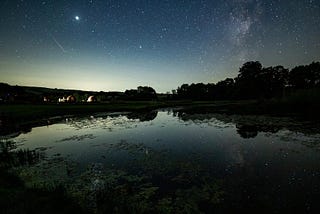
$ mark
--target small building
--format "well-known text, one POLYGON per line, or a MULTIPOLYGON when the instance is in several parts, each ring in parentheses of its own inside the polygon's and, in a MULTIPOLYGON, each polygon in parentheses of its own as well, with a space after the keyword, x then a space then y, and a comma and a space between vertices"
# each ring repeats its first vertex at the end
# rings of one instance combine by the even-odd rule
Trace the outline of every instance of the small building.
POLYGON ((76 102, 76 98, 72 95, 69 95, 66 100, 68 103, 72 103, 76 102))
POLYGON ((87 102, 93 103, 91 102, 97 102, 97 100, 95 96, 89 96, 87 100, 87 102))
POLYGON ((60 103, 67 102, 67 98, 63 97, 64 98, 59 98, 58 101, 60 103))
POLYGON ((43 102, 50 102, 50 99, 48 97, 44 96, 43 98, 43 102))

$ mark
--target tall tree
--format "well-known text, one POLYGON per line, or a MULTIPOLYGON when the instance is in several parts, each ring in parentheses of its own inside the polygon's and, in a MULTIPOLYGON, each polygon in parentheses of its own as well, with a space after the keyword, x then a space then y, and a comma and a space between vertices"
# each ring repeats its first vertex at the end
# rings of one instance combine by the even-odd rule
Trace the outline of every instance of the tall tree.
POLYGON ((260 77, 259 75, 260 90, 261 94, 259 95, 265 98, 270 98, 276 96, 281 96, 283 93, 284 89, 288 83, 288 73, 289 73, 288 69, 284 68, 284 67, 279 65, 279 66, 263 68, 260 77))
POLYGON ((262 88, 261 84, 262 64, 258 61, 249 61, 251 62, 247 62, 240 68, 239 73, 236 79, 237 95, 239 99, 243 98, 248 99, 257 98, 260 96, 262 88))

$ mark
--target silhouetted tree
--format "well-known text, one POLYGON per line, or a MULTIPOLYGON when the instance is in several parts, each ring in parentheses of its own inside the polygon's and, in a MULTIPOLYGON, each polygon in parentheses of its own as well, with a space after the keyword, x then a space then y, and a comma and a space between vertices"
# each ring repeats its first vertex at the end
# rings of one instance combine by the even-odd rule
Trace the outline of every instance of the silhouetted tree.
POLYGON ((289 74, 289 84, 292 88, 297 89, 303 89, 315 87, 320 85, 320 62, 314 62, 309 65, 304 65, 298 66, 292 69, 289 74))
POLYGON ((249 99, 258 98, 261 93, 261 90, 263 90, 261 83, 262 66, 260 62, 256 61, 249 61, 251 62, 247 62, 240 68, 239 73, 236 79, 237 95, 238 98, 243 99, 249 99))
POLYGON ((190 84, 192 85, 184 84, 177 88, 177 96, 181 99, 204 100, 208 100, 213 99, 213 94, 212 94, 214 90, 214 84, 207 84, 207 85, 203 83, 199 83, 195 84, 190 84))
POLYGON ((288 69, 287 69, 282 66, 277 66, 275 67, 271 67, 263 68, 260 75, 259 75, 258 79, 260 91, 260 97, 269 98, 276 96, 281 96, 283 93, 284 89, 288 83, 288 73, 289 73, 288 69))
POLYGON ((147 100, 153 100, 157 99, 157 95, 155 90, 151 87, 147 86, 140 86, 136 89, 138 89, 138 94, 139 98, 147 100))
POLYGON ((140 86, 136 89, 127 90, 125 91, 126 99, 131 100, 155 100, 157 99, 157 95, 155 90, 151 87, 147 86, 140 86))
POLYGON ((235 84, 234 79, 230 78, 228 78, 224 80, 219 82, 215 85, 214 96, 214 98, 220 100, 227 99, 231 99, 233 98, 234 88, 235 84))
POLYGON ((307 88, 309 84, 310 73, 307 71, 305 66, 298 66, 294 68, 290 71, 289 78, 289 82, 290 86, 296 89, 307 88))
POLYGON ((191 84, 189 88, 189 94, 191 99, 196 100, 203 100, 207 99, 208 95, 208 91, 206 85, 202 83, 199 83, 195 84, 191 84))
POLYGON ((190 98, 189 93, 189 86, 188 84, 185 84, 181 85, 179 88, 178 86, 177 93, 179 96, 179 98, 183 99, 187 99, 190 98))
POLYGON ((313 80, 314 86, 316 87, 320 87, 320 62, 312 62, 309 66, 310 72, 314 75, 312 75, 314 79, 313 80))

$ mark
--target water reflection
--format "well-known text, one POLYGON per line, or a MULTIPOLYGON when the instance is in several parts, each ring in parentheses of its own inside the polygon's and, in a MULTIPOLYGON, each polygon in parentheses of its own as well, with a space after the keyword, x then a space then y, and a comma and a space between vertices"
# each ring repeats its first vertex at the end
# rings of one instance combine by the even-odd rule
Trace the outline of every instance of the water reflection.
MULTIPOLYGON (((236 133, 243 138, 255 138, 260 133, 275 133, 285 129, 295 132, 299 132, 312 135, 320 133, 320 124, 314 121, 310 121, 300 120, 296 118, 263 116, 253 115, 231 115, 221 114, 191 110, 182 108, 178 109, 171 109, 167 110, 167 114, 174 117, 177 117, 181 120, 187 122, 192 122, 199 125, 203 124, 223 128, 231 125, 236 127, 236 133)), ((136 124, 135 120, 142 122, 154 121, 157 117, 159 111, 155 111, 136 112, 100 113, 89 116, 75 117, 55 117, 35 123, 30 123, 27 125, 15 124, 14 121, 11 123, 5 123, 2 121, 0 132, 0 139, 8 139, 16 137, 21 134, 25 134, 31 131, 33 127, 37 127, 45 125, 49 125, 57 123, 63 123, 65 122, 78 129, 95 128, 102 128, 112 131, 114 127, 123 126, 126 128, 132 128, 131 124, 136 124)))
POLYGON ((0 126, 0 139, 8 138, 12 138, 20 135, 26 133, 31 132, 32 128, 33 125, 20 125, 13 123, 11 124, 3 124, 3 126, 0 126))
POLYGON ((289 130, 295 132, 300 132, 306 134, 315 135, 320 133, 320 123, 316 121, 312 121, 300 120, 298 118, 280 117, 274 117, 262 115, 232 115, 212 113, 207 113, 199 112, 192 110, 181 109, 173 111, 173 115, 184 121, 191 121, 195 123, 200 123, 207 122, 213 120, 217 120, 222 122, 227 125, 231 123, 235 125, 237 129, 237 133, 244 138, 255 138, 260 132, 267 133, 276 133, 284 129, 289 130))
MULTIPOLYGON (((46 157, 33 164, 27 164, 16 171, 28 185, 38 185, 42 183, 65 186, 67 192, 78 200, 81 205, 96 213, 131 212, 147 213, 151 212, 162 213, 206 213, 261 209, 261 207, 274 211, 298 210, 303 212, 314 207, 318 203, 315 195, 319 193, 320 159, 319 147, 320 137, 317 125, 306 121, 300 121, 290 118, 259 116, 247 116, 192 112, 177 110, 131 113, 101 114, 63 119, 59 123, 32 129, 29 133, 22 134, 11 139, 15 144, 3 144, 3 151, 12 151, 24 149, 44 153, 46 157)), ((37 159, 38 155, 23 155, 24 156, 37 159)))
POLYGON ((127 118, 130 119, 137 119, 142 122, 147 121, 151 121, 155 119, 157 117, 158 111, 152 111, 148 112, 134 112, 127 115, 127 118))
POLYGON ((255 138, 258 134, 258 128, 256 126, 244 125, 236 125, 237 131, 238 134, 243 138, 255 138))

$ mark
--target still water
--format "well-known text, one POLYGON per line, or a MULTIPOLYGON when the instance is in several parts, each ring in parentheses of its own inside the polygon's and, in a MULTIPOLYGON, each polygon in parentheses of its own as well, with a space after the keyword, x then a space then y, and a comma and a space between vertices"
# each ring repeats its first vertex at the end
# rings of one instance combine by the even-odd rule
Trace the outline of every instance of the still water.
POLYGON ((63 184, 67 189, 69 194, 76 198, 82 205, 94 210, 101 209, 107 212, 121 211, 123 206, 125 211, 171 213, 204 213, 247 210, 257 210, 275 213, 285 211, 316 212, 319 207, 320 189, 320 130, 317 124, 292 118, 257 116, 247 116, 189 112, 180 109, 168 109, 142 113, 110 113, 93 115, 76 118, 66 118, 57 123, 34 128, 29 132, 20 134, 11 139, 17 146, 16 150, 26 149, 37 151, 42 158, 37 164, 16 168, 20 176, 28 185, 54 185, 63 184))

